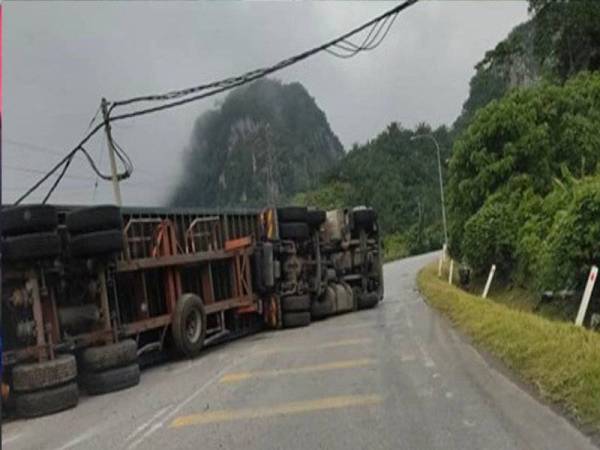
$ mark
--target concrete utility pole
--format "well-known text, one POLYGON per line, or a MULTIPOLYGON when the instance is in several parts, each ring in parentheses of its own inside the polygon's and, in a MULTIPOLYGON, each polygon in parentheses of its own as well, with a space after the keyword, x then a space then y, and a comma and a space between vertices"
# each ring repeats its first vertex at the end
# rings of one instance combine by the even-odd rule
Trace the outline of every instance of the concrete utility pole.
POLYGON ((116 206, 122 207, 122 200, 116 164, 114 143, 112 139, 110 123, 108 121, 108 108, 107 110, 108 103, 105 98, 102 98, 101 105, 103 116, 105 123, 105 129, 107 140, 108 150, 110 163, 112 182, 116 206))
POLYGON ((409 140, 413 141, 424 138, 432 140, 435 145, 437 152, 439 181, 441 201, 443 223, 444 241, 445 248, 447 248, 448 240, 446 217, 445 204, 443 182, 442 174, 441 155, 440 148, 438 143, 433 134, 423 134, 414 136, 409 140))

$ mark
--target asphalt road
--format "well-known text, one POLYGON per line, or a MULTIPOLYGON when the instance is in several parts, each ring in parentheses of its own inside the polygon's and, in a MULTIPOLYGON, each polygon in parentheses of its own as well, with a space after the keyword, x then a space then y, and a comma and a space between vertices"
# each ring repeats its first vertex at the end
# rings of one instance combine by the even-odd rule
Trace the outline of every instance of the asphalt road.
POLYGON ((595 448, 586 437, 548 407, 538 402, 491 365, 452 330, 447 322, 425 304, 415 289, 415 274, 432 255, 402 260, 385 266, 386 298, 376 309, 349 314, 312 324, 309 328, 263 333, 212 349, 197 359, 166 364, 144 371, 140 386, 100 397, 82 397, 77 408, 54 415, 33 420, 12 422, 3 426, 3 444, 6 449, 227 449, 242 448, 246 450, 283 449, 581 449, 595 448))

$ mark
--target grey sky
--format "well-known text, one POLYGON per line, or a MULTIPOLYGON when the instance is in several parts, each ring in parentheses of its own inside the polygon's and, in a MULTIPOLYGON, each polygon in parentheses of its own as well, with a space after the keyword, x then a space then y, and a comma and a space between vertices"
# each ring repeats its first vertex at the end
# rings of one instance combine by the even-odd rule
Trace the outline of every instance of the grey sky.
MULTIPOLYGON (((103 96, 113 100, 185 87, 230 76, 267 65, 321 43, 393 7, 393 2, 345 3, 248 3, 230 2, 174 3, 116 2, 26 3, 4 2, 3 45, 4 110, 3 151, 3 202, 11 202, 40 176, 30 171, 45 171, 82 137, 103 96)), ((474 64, 516 25, 527 19, 527 3, 522 1, 423 1, 399 16, 385 41, 377 50, 344 60, 321 54, 275 75, 286 82, 301 81, 325 112, 333 129, 346 147, 372 138, 393 120, 410 127, 423 120, 435 125, 453 123, 467 95, 474 64)), ((131 180, 122 183, 124 204, 160 204, 184 167, 181 156, 196 117, 219 101, 217 97, 166 112, 114 125, 115 138, 130 154, 137 168, 131 180)), ((96 190, 93 175, 82 160, 73 164, 68 177, 54 195, 51 201, 84 204, 112 201, 111 184, 100 181, 96 190)), ((100 135, 88 147, 104 168, 108 167, 104 137, 100 135)), ((29 200, 40 200, 47 187, 29 200)))

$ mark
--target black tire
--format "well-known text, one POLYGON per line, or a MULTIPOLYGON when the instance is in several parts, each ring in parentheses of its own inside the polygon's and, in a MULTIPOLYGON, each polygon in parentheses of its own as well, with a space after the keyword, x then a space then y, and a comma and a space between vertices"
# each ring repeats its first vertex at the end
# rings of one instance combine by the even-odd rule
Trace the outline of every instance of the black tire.
POLYGON ((81 378, 81 384, 88 394, 93 395, 98 395, 125 389, 139 384, 140 378, 140 371, 138 363, 134 363, 123 367, 118 367, 100 372, 88 372, 83 374, 81 378))
POLYGON ((309 229, 307 223, 295 222, 288 223, 279 223, 279 235, 281 239, 307 239, 309 236, 309 229))
POLYGON ((290 328, 306 326, 310 325, 311 319, 311 312, 290 312, 288 313, 283 313, 282 318, 282 323, 284 328, 290 328))
POLYGON ((102 346, 98 346, 87 348, 81 353, 80 362, 82 369, 88 372, 97 372, 118 367, 129 365, 137 362, 137 345, 135 340, 131 339, 127 339, 113 344, 102 346))
POLYGON ((60 386, 27 393, 15 393, 15 406, 16 414, 20 417, 27 418, 40 416, 54 413, 77 406, 79 395, 78 387, 75 381, 67 384, 60 386))
POLYGON ((329 316, 333 314, 334 310, 334 306, 330 299, 323 295, 322 298, 317 300, 313 301, 311 305, 311 319, 321 319, 329 316))
POLYGON ((376 220, 376 214, 374 210, 370 208, 366 208, 368 209, 363 209, 353 210, 352 215, 353 213, 353 218, 355 226, 364 227, 372 227, 372 226, 376 220))
POLYGON ((61 241, 58 235, 54 232, 41 233, 27 234, 19 236, 7 237, 2 243, 2 247, 3 259, 14 262, 19 261, 47 259, 51 259, 55 258, 61 254, 61 241))
POLYGON ((78 209, 71 212, 66 216, 66 224, 68 231, 72 234, 80 234, 106 230, 122 229, 122 220, 120 208, 113 205, 102 205, 98 206, 78 209))
POLYGON ((68 354, 59 355, 53 360, 36 363, 20 364, 14 367, 12 371, 13 389, 17 392, 26 392, 38 390, 63 384, 75 379, 77 375, 77 366, 75 356, 68 354))
POLYGON ((326 221, 326 213, 324 210, 320 210, 316 209, 318 210, 308 210, 307 212, 306 221, 309 225, 314 226, 319 226, 326 221))
POLYGON ((297 296, 288 296, 281 299, 282 310, 285 312, 310 311, 310 299, 309 295, 299 295, 297 296))
POLYGON ((123 238, 121 230, 107 230, 83 234, 72 237, 69 243, 72 257, 87 257, 91 256, 112 254, 121 252, 123 248, 123 238))
POLYGON ((307 208, 298 206, 290 206, 290 207, 277 208, 277 217, 279 222, 306 222, 307 218, 307 208))
POLYGON ((189 357, 196 356, 203 348, 206 331, 206 315, 202 301, 197 295, 189 293, 182 295, 178 300, 173 316, 172 327, 172 332, 175 345, 179 352, 189 357))
POLYGON ((372 308, 377 305, 378 301, 379 301, 378 294, 375 292, 369 292, 358 297, 358 308, 361 309, 367 309, 372 308))
POLYGON ((56 229, 58 222, 57 212, 55 207, 50 205, 23 205, 25 206, 8 207, 1 210, 0 219, 2 223, 2 236, 8 236, 38 232, 49 231, 56 229))

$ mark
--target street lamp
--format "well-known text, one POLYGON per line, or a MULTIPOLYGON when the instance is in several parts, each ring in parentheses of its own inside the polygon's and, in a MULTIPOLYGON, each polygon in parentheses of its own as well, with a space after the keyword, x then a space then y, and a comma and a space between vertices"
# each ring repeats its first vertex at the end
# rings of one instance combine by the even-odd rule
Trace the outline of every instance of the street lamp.
POLYGON ((442 173, 441 158, 441 154, 439 145, 433 134, 422 134, 411 137, 410 141, 414 141, 418 139, 428 139, 432 140, 435 145, 437 151, 438 167, 439 180, 441 201, 442 211, 443 227, 444 235, 444 248, 447 249, 448 239, 446 217, 445 205, 443 183, 442 173))

